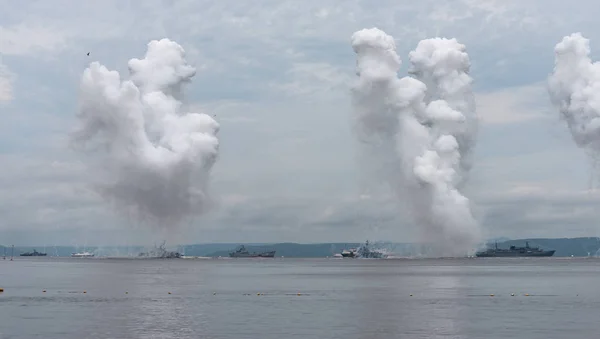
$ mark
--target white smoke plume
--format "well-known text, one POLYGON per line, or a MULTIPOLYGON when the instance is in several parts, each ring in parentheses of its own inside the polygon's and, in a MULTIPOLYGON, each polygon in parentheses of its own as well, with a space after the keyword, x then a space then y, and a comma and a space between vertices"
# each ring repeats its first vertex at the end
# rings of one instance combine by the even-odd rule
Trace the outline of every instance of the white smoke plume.
POLYGON ((415 76, 398 78, 397 73, 401 65, 393 37, 376 28, 359 30, 352 37, 352 46, 357 56, 357 82, 353 89, 356 125, 357 132, 371 163, 378 171, 377 175, 383 178, 409 208, 425 242, 435 243, 437 250, 436 255, 449 256, 466 255, 481 242, 480 228, 472 214, 469 200, 460 192, 459 187, 465 180, 471 165, 469 159, 475 138, 476 128, 475 105, 471 88, 472 80, 468 74, 470 62, 464 46, 453 39, 434 38, 421 41, 415 50, 410 53, 411 66, 410 73, 415 76))
POLYGON ((73 145, 79 149, 95 151, 100 154, 99 166, 103 174, 102 183, 97 186, 100 195, 121 211, 162 228, 167 228, 178 224, 184 219, 205 212, 210 203, 207 193, 210 171, 217 158, 219 143, 217 137, 219 125, 211 116, 201 113, 185 112, 181 101, 183 84, 190 82, 197 70, 186 62, 184 49, 178 44, 167 39, 148 43, 146 55, 143 59, 131 59, 128 64, 130 76, 129 80, 122 80, 118 72, 109 70, 98 62, 92 62, 84 72, 81 81, 80 108, 77 116, 80 124, 72 136, 73 145))
POLYGON ((598 161, 600 154, 600 63, 591 61, 589 40, 585 38, 578 32, 565 37, 555 47, 555 65, 553 73, 548 77, 548 91, 552 102, 560 112, 561 117, 565 120, 573 138, 578 147, 583 148, 589 155, 594 163, 598 161))

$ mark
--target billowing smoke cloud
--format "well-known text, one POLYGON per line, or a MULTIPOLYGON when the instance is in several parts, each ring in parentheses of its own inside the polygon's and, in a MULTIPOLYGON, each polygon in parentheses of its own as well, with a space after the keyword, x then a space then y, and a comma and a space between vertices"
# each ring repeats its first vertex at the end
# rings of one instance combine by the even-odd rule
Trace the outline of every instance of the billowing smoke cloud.
POLYGON ((573 138, 578 147, 583 148, 590 156, 593 162, 597 162, 600 155, 600 63, 591 61, 589 41, 579 33, 575 33, 565 38, 555 46, 555 64, 554 71, 548 79, 548 89, 552 103, 559 109, 561 116, 566 122, 573 138))
POLYGON ((477 246, 481 239, 480 229, 471 212, 470 202, 459 190, 471 165, 469 160, 476 131, 476 120, 474 100, 471 90, 471 79, 468 74, 470 62, 464 46, 453 39, 434 38, 421 41, 410 55, 412 77, 398 78, 397 73, 401 65, 393 38, 377 28, 359 30, 352 37, 352 45, 357 57, 357 70, 358 80, 353 90, 357 134, 362 142, 364 153, 370 155, 369 161, 379 171, 375 174, 384 179, 411 211, 415 223, 421 231, 424 241, 434 243, 438 249, 436 255, 453 256, 466 254, 477 246))
POLYGON ((196 72, 195 68, 187 64, 183 48, 172 40, 150 41, 144 59, 130 59, 129 64, 130 80, 122 80, 118 72, 109 70, 97 62, 92 62, 84 72, 81 81, 81 101, 78 116, 80 124, 71 138, 75 147, 87 150, 93 150, 100 154, 98 165, 104 175, 98 190, 103 197, 121 211, 161 227, 174 226, 184 219, 205 211, 210 202, 207 192, 210 171, 217 158, 219 143, 217 137, 220 125, 207 114, 185 112, 181 101, 183 85, 191 81, 196 72))

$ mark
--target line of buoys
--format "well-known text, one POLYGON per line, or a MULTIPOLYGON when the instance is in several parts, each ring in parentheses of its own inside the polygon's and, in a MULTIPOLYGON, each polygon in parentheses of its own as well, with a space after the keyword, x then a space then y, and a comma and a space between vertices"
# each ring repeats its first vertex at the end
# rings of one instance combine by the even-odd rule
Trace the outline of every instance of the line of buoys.
MULTIPOLYGON (((475 297, 480 296, 478 297, 484 296, 488 296, 493 297, 496 295, 493 293, 488 294, 490 295, 484 295, 478 294, 466 295, 470 297, 475 297)), ((509 294, 511 295, 509 296, 515 297, 513 296, 517 296, 517 294, 513 292, 509 294)), ((523 296, 530 296, 530 294, 528 293, 524 293, 523 296)), ((554 295, 536 295, 539 296, 556 296, 554 295)), ((414 294, 410 294, 411 298, 413 295, 414 294)), ((578 297, 578 294, 577 295, 578 297)))
MULTIPOLYGON (((263 296, 267 294, 259 292, 255 295, 259 296, 263 296)), ((299 292, 298 291, 295 295, 300 296, 304 295, 303 293, 299 292)), ((529 292, 522 295, 527 297, 530 296, 529 292)), ((495 295, 496 294, 492 293, 488 295, 491 297, 494 297, 495 295)), ((514 297, 517 294, 513 293, 510 293, 510 296, 514 297)), ((247 296, 252 295, 249 293, 244 293, 243 295, 247 296)), ((0 293, 4 292, 4 288, 0 288, 0 293)), ((48 291, 45 289, 41 291, 43 292, 41 293, 45 293, 48 291)), ((217 293, 212 291, 212 295, 216 295, 217 293)), ((87 294, 85 290, 80 293, 87 294)), ((169 290, 168 295, 172 295, 172 291, 171 293, 169 290)), ((412 293, 408 296, 412 297, 414 296, 412 293)), ((74 291, 72 292, 67 292, 70 293, 78 293, 74 291)), ((125 295, 126 294, 130 293, 127 291, 125 291, 125 295)), ((295 294, 285 294, 288 295, 293 295, 295 294)), ((579 294, 575 295, 578 296, 578 295, 579 294)))
MULTIPOLYGON (((293 293, 291 294, 287 294, 287 293, 284 295, 294 295, 299 296, 306 295, 300 292, 298 292, 294 294, 293 293)), ((267 294, 263 293, 260 293, 260 292, 255 295, 259 296, 263 296, 267 294)), ((242 295, 252 295, 249 293, 245 293, 242 295)), ((215 292, 214 294, 216 294, 215 292)))

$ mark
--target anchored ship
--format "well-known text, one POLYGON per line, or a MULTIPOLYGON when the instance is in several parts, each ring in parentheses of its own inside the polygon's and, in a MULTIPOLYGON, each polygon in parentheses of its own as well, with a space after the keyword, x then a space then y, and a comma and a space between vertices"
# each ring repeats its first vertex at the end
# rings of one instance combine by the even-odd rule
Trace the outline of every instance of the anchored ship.
POLYGON ((250 253, 243 245, 233 252, 230 252, 229 255, 230 257, 239 258, 257 258, 255 257, 273 258, 275 255, 276 251, 272 251, 258 252, 259 253, 254 252, 250 253))
POLYGON ((554 256, 555 250, 543 250, 538 247, 530 247, 527 241, 525 247, 520 247, 512 246, 508 249, 499 249, 496 242, 495 244, 495 248, 482 251, 476 253, 476 257, 549 257, 554 256))
POLYGON ((33 252, 26 252, 19 255, 22 256, 45 256, 48 254, 46 253, 37 252, 34 248, 33 252))
POLYGON ((341 253, 342 257, 349 258, 386 258, 387 255, 380 251, 370 249, 369 245, 369 241, 367 239, 366 243, 358 248, 352 248, 348 250, 343 250, 341 253))
POLYGON ((167 251, 165 248, 165 243, 163 240, 163 243, 158 247, 154 246, 156 247, 154 249, 147 252, 140 253, 138 257, 157 258, 163 258, 167 259, 174 258, 181 258, 181 254, 178 252, 171 251, 167 251))
POLYGON ((86 251, 86 252, 73 253, 72 252, 71 257, 84 258, 88 258, 96 256, 92 253, 86 251))

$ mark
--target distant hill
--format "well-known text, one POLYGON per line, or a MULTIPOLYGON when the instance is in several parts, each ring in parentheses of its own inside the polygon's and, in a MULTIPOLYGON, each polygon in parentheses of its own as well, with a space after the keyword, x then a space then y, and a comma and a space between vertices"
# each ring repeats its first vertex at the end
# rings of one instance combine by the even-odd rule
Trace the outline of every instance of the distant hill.
MULTIPOLYGON (((521 239, 500 241, 501 238, 496 239, 499 248, 507 248, 511 246, 524 246, 527 240, 530 246, 536 246, 546 249, 552 249, 556 250, 554 257, 582 257, 600 255, 600 238, 594 237, 582 237, 580 238, 560 238, 556 239, 540 238, 521 239)), ((277 257, 300 258, 309 258, 330 257, 344 249, 358 247, 362 243, 320 243, 314 244, 280 243, 269 244, 252 243, 243 245, 251 252, 275 250, 277 257)), ((50 256, 68 257, 71 253, 86 250, 94 253, 98 256, 136 256, 141 252, 146 251, 148 247, 135 246, 129 247, 94 247, 78 248, 70 246, 57 246, 37 247, 27 246, 19 247, 15 246, 14 251, 15 257, 24 252, 29 252, 35 249, 40 252, 45 252, 50 256)), ((170 250, 176 250, 187 256, 226 257, 242 243, 217 243, 215 244, 198 244, 179 246, 166 246, 170 250)), ((419 244, 397 243, 376 243, 375 247, 382 248, 398 256, 413 256, 428 252, 428 246, 419 244)), ((0 257, 4 255, 5 248, 8 257, 11 253, 10 246, 5 247, 0 245, 0 257)), ((494 246, 494 238, 487 243, 489 247, 494 246)))

